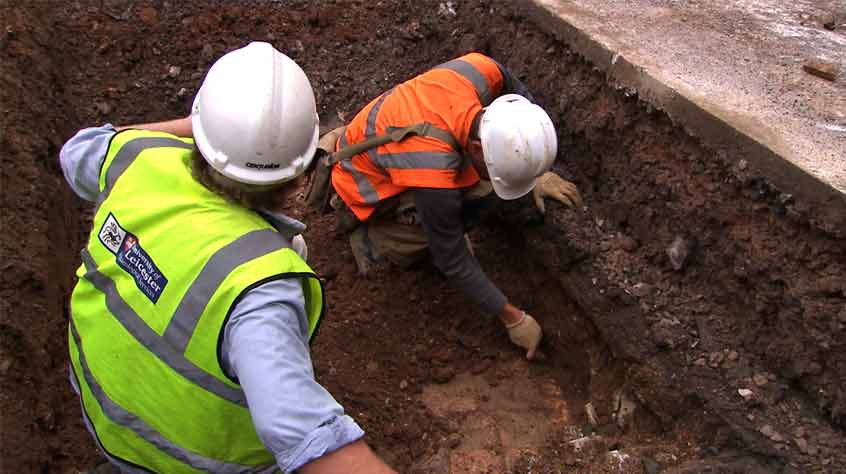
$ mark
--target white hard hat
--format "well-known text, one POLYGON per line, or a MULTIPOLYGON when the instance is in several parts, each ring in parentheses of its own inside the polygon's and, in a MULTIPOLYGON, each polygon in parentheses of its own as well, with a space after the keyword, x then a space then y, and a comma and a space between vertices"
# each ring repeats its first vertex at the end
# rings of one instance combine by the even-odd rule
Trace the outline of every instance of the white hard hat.
POLYGON ((191 114, 194 139, 199 151, 210 165, 221 174, 238 182, 260 185, 271 185, 294 179, 306 170, 315 152, 318 139, 318 119, 313 91, 304 71, 292 60, 267 43, 253 42, 246 46, 225 54, 211 66, 194 100, 191 114))
POLYGON ((520 198, 532 190, 535 184, 535 178, 549 170, 554 162, 557 152, 557 136, 551 119, 543 109, 522 96, 514 94, 507 94, 496 99, 485 109, 479 125, 479 132, 484 158, 493 188, 498 196, 507 200, 520 198))

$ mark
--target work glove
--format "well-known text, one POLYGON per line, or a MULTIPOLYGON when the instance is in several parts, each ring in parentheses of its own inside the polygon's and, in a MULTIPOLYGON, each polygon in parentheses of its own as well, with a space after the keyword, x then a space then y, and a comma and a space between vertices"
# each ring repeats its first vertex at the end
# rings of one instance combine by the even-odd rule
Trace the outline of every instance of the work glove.
POLYGON ((527 359, 533 359, 542 337, 542 332, 541 328, 533 317, 523 311, 521 319, 517 322, 506 326, 510 339, 514 344, 527 350, 527 359))
POLYGON ((334 153, 337 140, 345 133, 346 126, 342 126, 334 129, 328 132, 321 137, 318 141, 317 149, 325 151, 328 155, 334 153))
POLYGON ((297 234, 292 238, 291 242, 291 246, 294 251, 301 257, 303 261, 307 261, 308 257, 308 248, 306 242, 304 238, 301 234, 297 234))
POLYGON ((536 179, 533 195, 536 206, 541 213, 545 213, 544 198, 552 198, 571 208, 583 206, 582 199, 576 186, 572 183, 563 179, 553 172, 550 171, 545 173, 536 179))

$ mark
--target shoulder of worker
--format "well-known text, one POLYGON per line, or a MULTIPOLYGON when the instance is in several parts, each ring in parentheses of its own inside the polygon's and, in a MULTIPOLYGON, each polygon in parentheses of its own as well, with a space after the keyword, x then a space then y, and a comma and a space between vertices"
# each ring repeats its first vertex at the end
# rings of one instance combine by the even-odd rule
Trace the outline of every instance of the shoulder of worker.
POLYGON ((110 142, 116 131, 113 125, 108 123, 102 126, 85 128, 79 131, 64 144, 59 155, 60 163, 65 179, 78 196, 89 201, 95 201, 99 191, 99 175, 101 167, 107 155, 110 142))

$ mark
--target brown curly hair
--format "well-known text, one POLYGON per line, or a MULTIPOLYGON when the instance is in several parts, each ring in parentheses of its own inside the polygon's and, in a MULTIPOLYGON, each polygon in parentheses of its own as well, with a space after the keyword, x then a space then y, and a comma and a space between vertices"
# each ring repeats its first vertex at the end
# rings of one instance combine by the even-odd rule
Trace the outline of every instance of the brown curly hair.
POLYGON ((280 184, 268 185, 254 185, 239 182, 224 176, 212 168, 196 147, 191 157, 191 166, 193 177, 207 188, 231 202, 250 209, 260 209, 273 210, 278 208, 292 193, 298 187, 298 179, 291 180, 280 184))

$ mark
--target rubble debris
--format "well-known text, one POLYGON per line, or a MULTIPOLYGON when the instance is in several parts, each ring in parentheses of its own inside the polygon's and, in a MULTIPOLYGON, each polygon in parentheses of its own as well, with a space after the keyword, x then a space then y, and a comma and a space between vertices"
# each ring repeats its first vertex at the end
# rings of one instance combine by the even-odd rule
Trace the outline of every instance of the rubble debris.
POLYGON ((201 56, 204 60, 208 61, 214 58, 215 54, 214 49, 211 45, 207 43, 202 48, 201 52, 201 56))
POLYGON ((586 436, 569 441, 568 444, 573 448, 574 452, 581 452, 586 450, 593 445, 596 445, 605 441, 602 436, 595 435, 586 436))
POLYGON ((835 81, 839 72, 838 68, 833 64, 819 60, 810 60, 803 65, 803 70, 810 74, 829 81, 835 81))
POLYGON ((610 466, 621 472, 629 472, 626 468, 632 464, 633 458, 628 454, 622 452, 618 450, 613 450, 606 453, 606 460, 610 466))
POLYGON ((725 354, 722 352, 712 352, 708 357, 708 366, 712 368, 718 368, 722 364, 725 359, 725 354))
POLYGON ((648 457, 642 459, 643 469, 646 474, 658 474, 661 470, 661 465, 653 459, 648 457))
POLYGON ((765 386, 768 382, 768 379, 766 375, 761 373, 756 373, 758 374, 754 374, 752 379, 756 386, 761 387, 765 386))
POLYGON ((677 235, 671 245, 666 249, 666 253, 670 260, 672 266, 674 270, 679 271, 684 268, 693 247, 692 242, 679 235, 677 235))
POLYGON ((585 404, 585 412, 589 422, 591 426, 596 427, 600 424, 594 407, 591 401, 585 404))
POLYGON ((451 1, 441 2, 438 7, 438 15, 445 16, 456 17, 457 13, 455 9, 455 3, 451 1))
POLYGON ((168 69, 168 76, 172 78, 175 78, 179 76, 181 72, 181 67, 177 66, 170 66, 168 69))
POLYGON ((155 8, 151 7, 143 7, 138 14, 140 21, 148 26, 152 26, 159 22, 159 13, 155 8))
POLYGON ((749 389, 741 388, 742 389, 738 389, 738 392, 741 397, 748 401, 752 399, 754 395, 753 391, 749 389))
POLYGON ((761 427, 758 431, 765 436, 774 442, 779 443, 784 441, 784 437, 774 429, 771 425, 768 424, 761 427))
POLYGON ((637 407, 636 403, 627 396, 623 390, 618 390, 614 395, 614 407, 613 418, 616 422, 619 428, 623 429, 631 424, 631 420, 637 407))
POLYGON ((836 15, 832 14, 822 16, 821 22, 824 28, 830 31, 834 31, 837 26, 837 19, 836 15))

